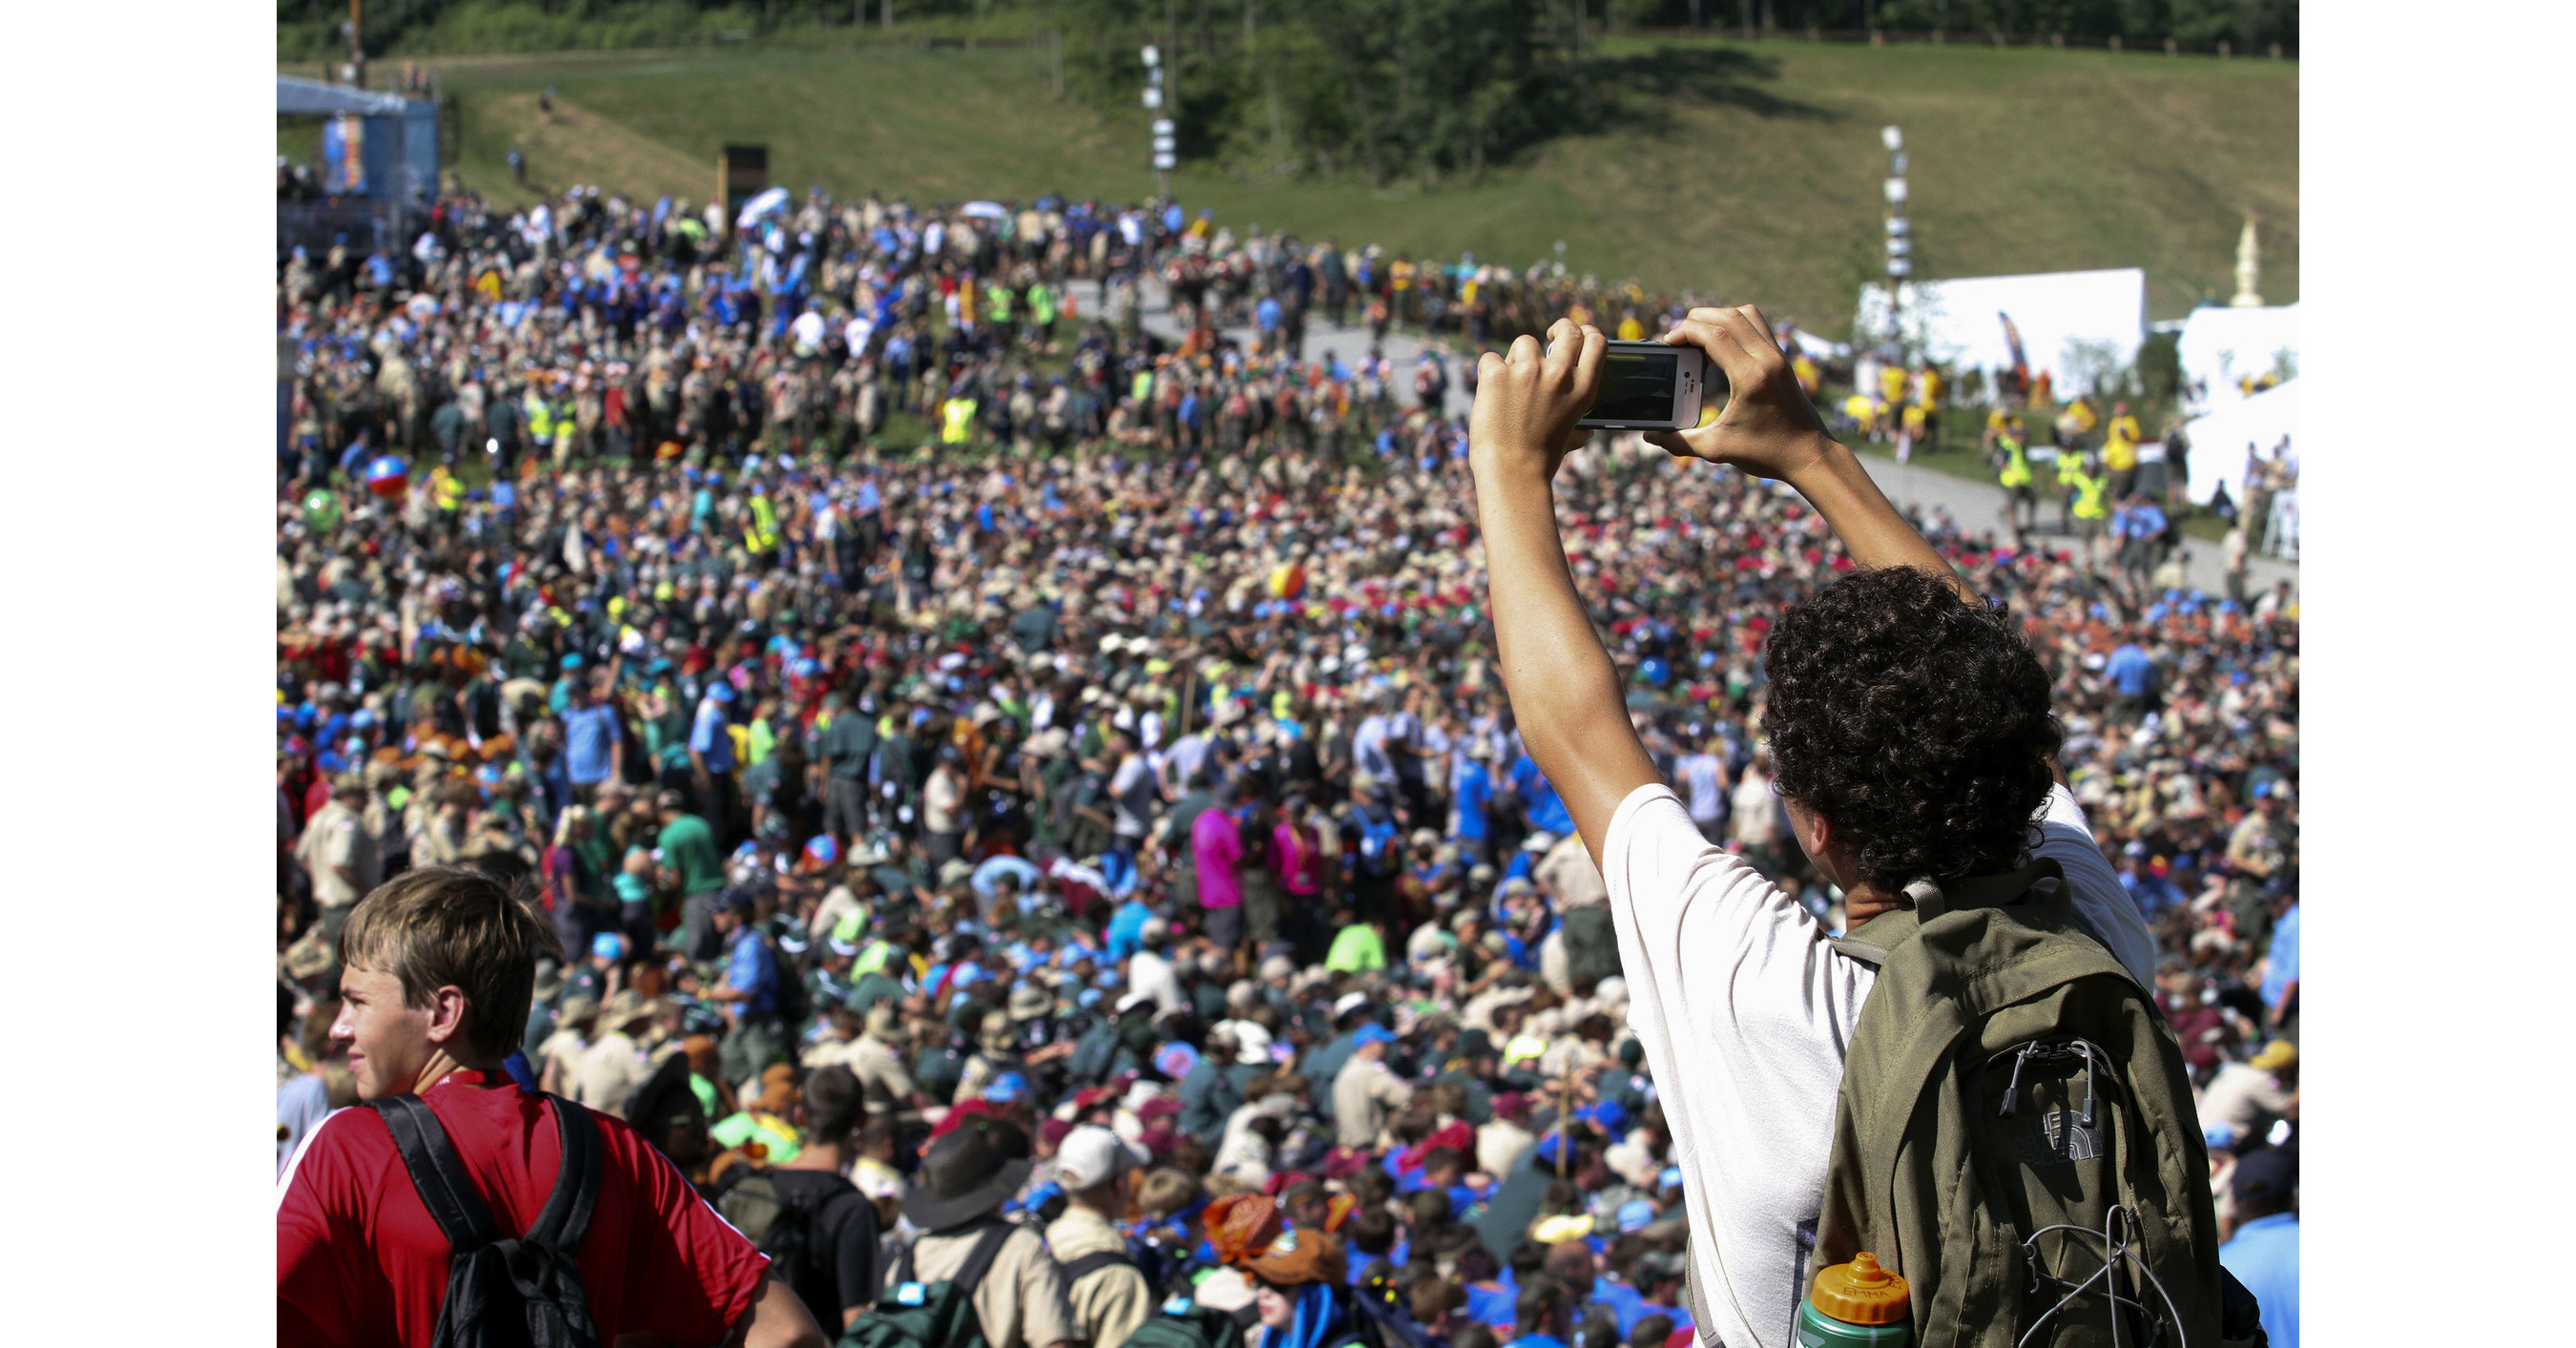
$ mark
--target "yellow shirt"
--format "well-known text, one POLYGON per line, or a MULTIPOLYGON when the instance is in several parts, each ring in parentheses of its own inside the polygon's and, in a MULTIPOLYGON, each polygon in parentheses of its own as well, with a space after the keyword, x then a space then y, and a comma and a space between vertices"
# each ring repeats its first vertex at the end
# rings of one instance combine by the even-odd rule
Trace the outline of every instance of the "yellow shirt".
POLYGON ((1919 374, 1920 401, 1928 407, 1938 408, 1945 391, 1945 382, 1937 370, 1928 367, 1919 374))
POLYGON ((1886 366, 1880 370, 1881 398, 1892 403, 1904 400, 1908 377, 1907 372, 1900 367, 1886 366))
POLYGON ((1645 339, 1645 329, 1638 319, 1632 315, 1624 318, 1617 327, 1617 339, 1625 341, 1637 341, 1645 339))
POLYGON ((1902 411, 1902 424, 1907 433, 1920 434, 1926 425, 1927 411, 1921 404, 1908 404, 1902 411))
POLYGON ((2104 449, 2104 463, 2107 468, 2117 471, 2132 471, 2138 463, 2136 448, 2140 435, 2140 428, 2134 417, 2120 416, 2112 419, 2108 424, 2104 449))
POLYGON ((2079 397, 2069 407, 2065 416, 2078 432, 2090 432, 2098 423, 2098 418, 2085 400, 2079 397))
POLYGON ((1794 375, 1802 390, 1812 398, 1820 387, 1820 369, 1813 359, 1802 352, 1792 359, 1791 366, 1794 375))
POLYGON ((1863 430, 1874 424, 1875 404, 1867 395, 1856 392, 1845 400, 1845 413, 1861 423, 1863 430))

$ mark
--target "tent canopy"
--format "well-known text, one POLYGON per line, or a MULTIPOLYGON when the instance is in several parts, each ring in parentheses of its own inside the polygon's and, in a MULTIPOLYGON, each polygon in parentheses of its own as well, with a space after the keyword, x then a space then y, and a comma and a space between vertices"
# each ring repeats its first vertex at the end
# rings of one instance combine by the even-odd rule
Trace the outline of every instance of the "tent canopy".
POLYGON ((2294 371, 2300 344, 2299 306, 2241 308, 2209 306, 2194 310, 2185 321, 2176 349, 2186 391, 2186 407, 2195 412, 2219 412, 2246 400, 2238 381, 2272 372, 2286 353, 2294 371))
MULTIPOLYGON (((2025 361, 2034 377, 2045 370, 2061 393, 2078 389, 2108 361, 2121 370, 2133 364, 2146 329, 2145 277, 2142 269, 2123 269, 1954 279, 1905 284, 1900 291, 1900 318, 1910 343, 1918 343, 1927 358, 1957 367, 2009 370, 2014 363, 2003 320, 2007 316, 2021 337, 2025 361)), ((1888 295, 1884 284, 1863 285, 1854 330, 1857 344, 1888 331, 1888 295)))
POLYGON ((317 115, 402 116, 407 110, 407 100, 398 94, 371 91, 290 76, 277 76, 277 112, 281 115, 317 115))
POLYGON ((2268 460, 2285 436, 2291 438, 2293 458, 2297 457, 2299 381, 2294 379, 2249 397, 2242 397, 2223 410, 2199 417, 2186 424, 2192 464, 2186 495, 2196 504, 2207 504, 2220 480, 2228 482, 2231 497, 2241 504, 2246 498, 2247 446, 2252 445, 2268 460))

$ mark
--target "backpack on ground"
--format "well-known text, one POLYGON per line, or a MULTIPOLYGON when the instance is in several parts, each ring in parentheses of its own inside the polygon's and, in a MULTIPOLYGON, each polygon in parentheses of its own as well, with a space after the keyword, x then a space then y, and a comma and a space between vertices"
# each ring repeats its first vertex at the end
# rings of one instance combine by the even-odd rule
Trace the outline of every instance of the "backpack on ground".
POLYGON ((1243 1328, 1229 1313, 1198 1304, 1186 1295, 1175 1295, 1165 1300, 1139 1324, 1126 1340, 1125 1348, 1242 1348, 1243 1328))
POLYGON ((1807 1275, 1866 1250, 1910 1283, 1914 1343, 1924 1348, 2221 1343, 2222 1281, 2206 1151, 2179 1046, 2136 979, 2075 919, 2057 863, 2044 858, 2017 873, 1958 881, 1945 892, 1915 889, 1916 908, 1883 913, 1834 943, 1844 954, 1880 968, 1853 1028, 1838 1098, 1825 1201, 1807 1275), (2053 878, 2059 894, 2044 898, 2035 886, 2053 878))
POLYGON ((597 1348, 598 1338, 576 1262, 598 1199, 604 1154, 597 1123, 583 1107, 551 1094, 561 1160, 553 1190, 528 1232, 515 1238, 502 1234, 437 1116, 416 1094, 360 1102, 383 1120, 423 1203, 451 1245, 449 1278, 431 1342, 438 1348, 475 1348, 530 1345, 534 1348, 597 1348))
POLYGON ((840 1187, 824 1186, 819 1194, 802 1185, 779 1186, 772 1171, 736 1167, 714 1202, 719 1214, 769 1257, 781 1280, 803 1295, 807 1289, 836 1283, 837 1270, 817 1228, 822 1208, 841 1192, 857 1193, 856 1187, 839 1175, 829 1175, 840 1187))
POLYGON ((914 1250, 907 1245, 899 1259, 894 1282, 884 1290, 875 1306, 853 1318, 839 1342, 839 1348, 989 1348, 973 1302, 974 1291, 1017 1226, 998 1221, 986 1229, 951 1279, 926 1284, 915 1279, 914 1250))

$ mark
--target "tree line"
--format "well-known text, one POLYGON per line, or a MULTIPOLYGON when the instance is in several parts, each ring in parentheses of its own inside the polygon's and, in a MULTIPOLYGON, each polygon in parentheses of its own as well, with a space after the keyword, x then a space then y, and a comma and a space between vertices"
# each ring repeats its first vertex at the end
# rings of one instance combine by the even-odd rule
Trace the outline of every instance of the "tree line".
MULTIPOLYGON (((1870 28, 2111 38, 2151 47, 2171 38, 2200 48, 2225 39, 2252 49, 2297 42, 2297 0, 728 0, 369 0, 364 32, 370 56, 456 51, 667 46, 854 28, 880 29, 889 2, 900 26, 1037 38, 1059 54, 1064 91, 1110 111, 1135 115, 1148 77, 1141 48, 1157 47, 1182 157, 1248 174, 1354 176, 1385 184, 1470 180, 1555 136, 1599 130, 1614 119, 1657 116, 1656 100, 1670 96, 1721 97, 1780 116, 1813 111, 1760 87, 1775 63, 1736 49, 1682 48, 1604 55, 1602 37, 1628 29, 1700 27, 1718 31, 1870 28)), ((333 59, 346 50, 344 0, 278 0, 281 59, 333 59)))

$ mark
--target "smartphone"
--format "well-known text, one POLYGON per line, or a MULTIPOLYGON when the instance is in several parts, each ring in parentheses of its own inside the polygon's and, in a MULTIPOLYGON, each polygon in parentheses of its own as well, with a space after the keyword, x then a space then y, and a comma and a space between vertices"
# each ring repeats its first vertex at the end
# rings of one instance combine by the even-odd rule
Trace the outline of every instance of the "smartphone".
POLYGON ((1612 341, 1606 343, 1595 402, 1577 425, 1583 427, 1634 430, 1685 429, 1697 426, 1700 419, 1706 370, 1705 354, 1695 346, 1669 345, 1659 341, 1612 341))

